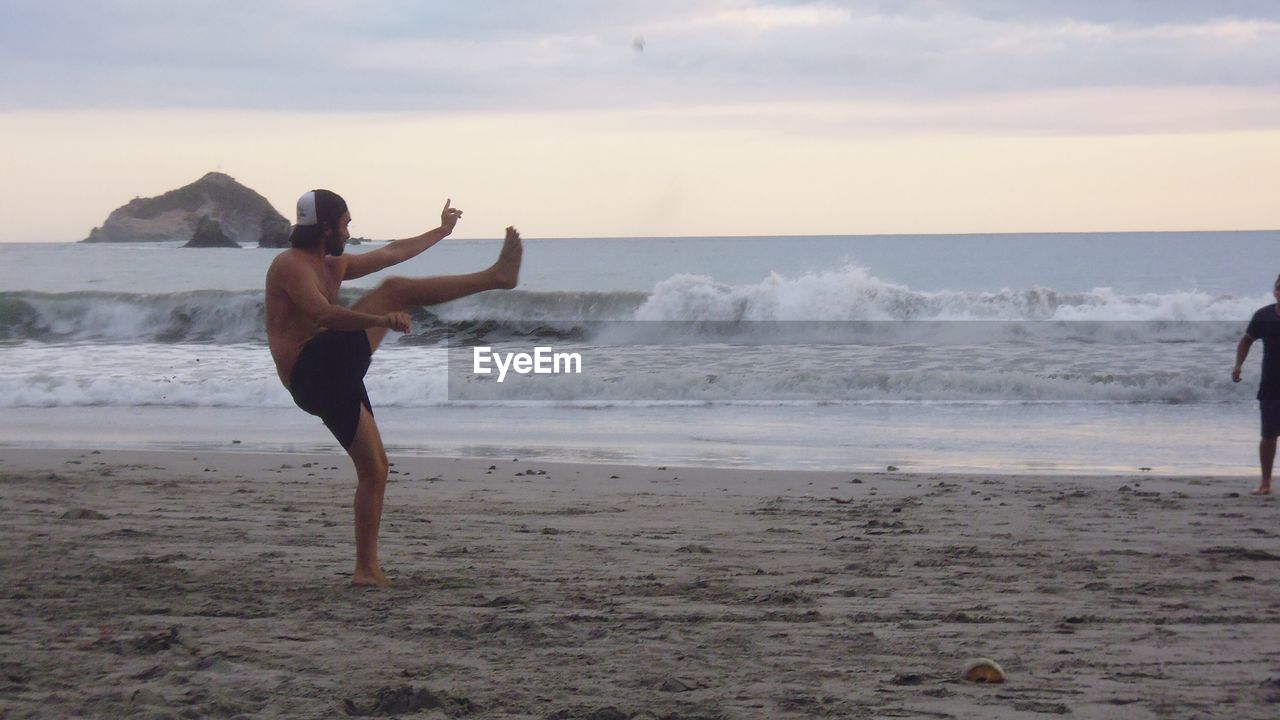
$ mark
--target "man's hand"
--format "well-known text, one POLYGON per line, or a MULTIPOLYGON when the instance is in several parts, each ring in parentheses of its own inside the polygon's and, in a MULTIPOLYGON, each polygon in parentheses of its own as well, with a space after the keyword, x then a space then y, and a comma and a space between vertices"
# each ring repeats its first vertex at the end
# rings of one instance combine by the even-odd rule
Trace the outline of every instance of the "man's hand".
POLYGON ((1241 374, 1242 370, 1241 366, 1238 365, 1233 368, 1231 375, 1233 382, 1237 383, 1241 382, 1241 374))
POLYGON ((406 312, 392 312, 383 316, 382 321, 383 326, 401 333, 408 333, 411 328, 411 318, 406 312))
POLYGON ((446 235, 451 234, 463 213, 460 209, 451 208, 451 199, 447 199, 441 215, 441 228, 446 235))

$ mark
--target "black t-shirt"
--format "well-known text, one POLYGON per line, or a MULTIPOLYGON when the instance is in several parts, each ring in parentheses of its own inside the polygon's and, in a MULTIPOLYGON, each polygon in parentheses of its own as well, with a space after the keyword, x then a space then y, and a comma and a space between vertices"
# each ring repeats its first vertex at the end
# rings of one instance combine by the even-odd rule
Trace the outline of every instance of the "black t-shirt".
POLYGON ((1280 400, 1280 314, 1277 314, 1277 305, 1273 304, 1262 308, 1255 312, 1246 330, 1246 334, 1255 340, 1263 340, 1263 355, 1261 380, 1257 396, 1258 400, 1280 400))

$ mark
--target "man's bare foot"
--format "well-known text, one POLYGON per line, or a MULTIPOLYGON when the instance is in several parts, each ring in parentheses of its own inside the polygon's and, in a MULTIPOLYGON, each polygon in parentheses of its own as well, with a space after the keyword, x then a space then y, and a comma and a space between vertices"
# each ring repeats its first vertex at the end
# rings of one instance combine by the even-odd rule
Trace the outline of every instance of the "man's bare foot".
POLYGON ((1271 489, 1270 485, 1260 485, 1259 487, 1251 491, 1251 495, 1268 495, 1271 493, 1271 489))
POLYGON ((390 587, 390 581, 380 569, 373 572, 357 570, 352 577, 352 586, 358 586, 381 587, 390 587))
POLYGON ((522 242, 518 231, 513 227, 508 227, 499 257, 490 270, 494 275, 497 288, 504 289, 511 289, 517 287, 519 272, 522 261, 522 242))

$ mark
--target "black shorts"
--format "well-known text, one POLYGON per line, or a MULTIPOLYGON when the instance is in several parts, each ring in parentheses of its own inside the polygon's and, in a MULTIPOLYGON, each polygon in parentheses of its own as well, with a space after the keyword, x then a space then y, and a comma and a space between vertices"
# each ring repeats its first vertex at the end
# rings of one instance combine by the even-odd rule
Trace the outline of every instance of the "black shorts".
POLYGON ((1261 420, 1261 436, 1264 440, 1280 436, 1280 399, 1265 399, 1259 401, 1261 420))
POLYGON ((310 414, 319 416, 344 449, 350 449, 358 427, 361 405, 373 414, 363 380, 371 361, 372 350, 365 331, 338 331, 328 330, 320 333, 305 344, 291 371, 289 389, 296 404, 310 414))

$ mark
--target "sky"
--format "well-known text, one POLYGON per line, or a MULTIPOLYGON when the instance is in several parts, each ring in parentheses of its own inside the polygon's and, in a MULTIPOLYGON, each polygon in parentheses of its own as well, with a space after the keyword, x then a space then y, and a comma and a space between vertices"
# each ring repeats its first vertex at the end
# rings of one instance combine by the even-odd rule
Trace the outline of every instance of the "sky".
POLYGON ((1280 3, 1237 0, 891 0, 794 2, 750 0, 489 0, 483 3, 394 0, 132 0, 66 3, 0 0, 0 212, 6 220, 0 242, 78 241, 129 198, 158 195, 219 169, 261 193, 289 218, 296 196, 316 186, 336 190, 349 200, 353 234, 375 238, 407 237, 434 226, 445 197, 465 211, 459 237, 493 237, 511 223, 531 237, 561 237, 1273 229, 1280 223, 1280 3))

